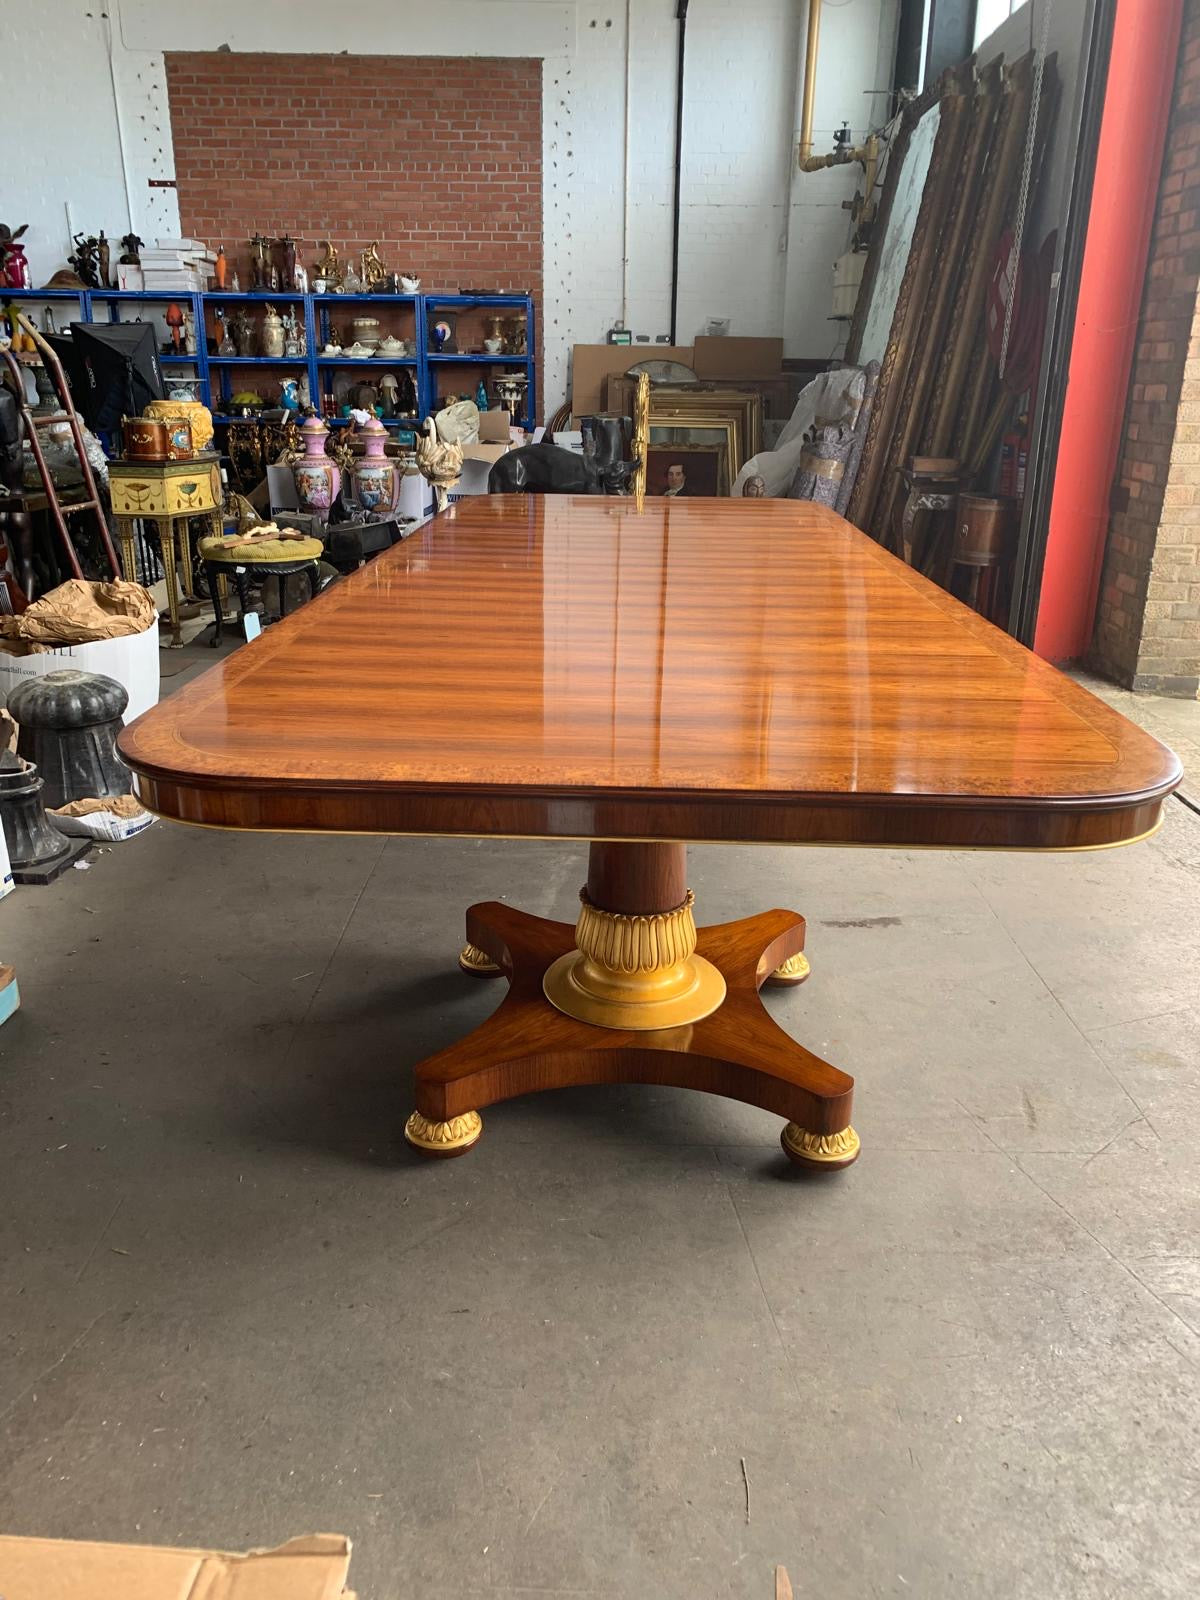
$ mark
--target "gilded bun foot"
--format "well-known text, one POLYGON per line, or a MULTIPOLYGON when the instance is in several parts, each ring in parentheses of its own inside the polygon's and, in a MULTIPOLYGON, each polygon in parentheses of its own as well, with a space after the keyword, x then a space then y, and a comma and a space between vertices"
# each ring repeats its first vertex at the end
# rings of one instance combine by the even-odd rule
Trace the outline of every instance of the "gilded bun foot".
POLYGON ((802 983, 809 977, 811 969, 808 959, 802 952, 798 952, 776 968, 767 980, 768 983, 779 986, 796 986, 802 983))
POLYGON ((482 978, 491 978, 503 975, 503 968, 492 960, 486 953, 471 943, 466 943, 458 955, 458 962, 460 969, 469 975, 482 978))
POLYGON ((853 1164, 860 1152, 860 1140, 851 1126, 834 1133, 821 1134, 808 1132, 792 1121, 784 1127, 781 1136, 781 1145, 789 1159, 800 1166, 819 1171, 839 1170, 853 1164))
POLYGON ((423 1154, 435 1157, 451 1157, 463 1154, 477 1143, 482 1133, 482 1120, 478 1112, 471 1111, 445 1121, 431 1121, 415 1110, 405 1124, 404 1137, 408 1143, 423 1154))

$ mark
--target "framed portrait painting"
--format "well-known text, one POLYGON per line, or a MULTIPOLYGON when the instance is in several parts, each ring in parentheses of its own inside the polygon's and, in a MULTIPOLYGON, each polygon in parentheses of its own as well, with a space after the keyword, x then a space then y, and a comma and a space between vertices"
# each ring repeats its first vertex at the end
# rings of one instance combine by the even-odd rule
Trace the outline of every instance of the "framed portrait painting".
POLYGON ((723 445, 672 444, 652 444, 648 451, 646 492, 649 496, 695 498, 716 498, 728 492, 723 482, 725 466, 723 445))
POLYGON ((720 455, 719 485, 713 493, 726 496, 740 463, 737 459, 736 438, 737 424, 734 420, 690 416, 660 420, 654 417, 652 400, 650 423, 650 446, 652 451, 661 448, 716 448, 720 455))

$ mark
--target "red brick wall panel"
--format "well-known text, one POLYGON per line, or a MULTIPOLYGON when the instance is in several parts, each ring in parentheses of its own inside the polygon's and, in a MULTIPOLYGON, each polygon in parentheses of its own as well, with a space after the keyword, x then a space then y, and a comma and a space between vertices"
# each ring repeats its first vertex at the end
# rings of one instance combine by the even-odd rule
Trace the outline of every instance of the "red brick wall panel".
POLYGON ((248 288, 248 240, 256 233, 291 233, 310 272, 322 239, 331 238, 346 263, 375 240, 389 269, 418 274, 426 291, 455 292, 461 287, 533 291, 540 307, 542 284, 542 67, 536 58, 380 57, 281 53, 168 52, 165 59, 182 232, 223 248, 248 288))

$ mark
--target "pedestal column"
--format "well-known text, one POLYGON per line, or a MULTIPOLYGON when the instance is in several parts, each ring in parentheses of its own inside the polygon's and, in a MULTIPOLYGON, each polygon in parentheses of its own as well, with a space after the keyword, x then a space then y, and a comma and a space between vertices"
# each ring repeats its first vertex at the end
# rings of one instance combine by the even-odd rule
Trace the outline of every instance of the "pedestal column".
POLYGON ((715 966, 697 954, 692 892, 686 888, 686 852, 684 844, 598 842, 591 844, 587 885, 580 893, 581 908, 576 927, 576 948, 549 966, 543 981, 544 995, 559 1011, 586 1023, 614 1030, 644 1032, 693 1024, 717 1010, 727 994, 725 980, 715 966))

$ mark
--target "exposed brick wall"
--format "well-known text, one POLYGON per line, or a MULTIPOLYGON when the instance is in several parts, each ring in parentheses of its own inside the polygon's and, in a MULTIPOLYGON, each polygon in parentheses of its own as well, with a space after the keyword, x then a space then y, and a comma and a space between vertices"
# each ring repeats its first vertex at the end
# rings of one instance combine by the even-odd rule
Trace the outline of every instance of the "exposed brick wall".
POLYGON ((257 232, 293 234, 310 273, 321 239, 331 238, 346 263, 377 239, 388 269, 418 273, 425 291, 456 291, 460 288, 532 289, 540 306, 542 286, 542 66, 536 59, 167 52, 165 58, 182 232, 224 248, 244 287, 249 286, 247 241, 257 232))
POLYGON ((1092 652, 1093 664, 1125 685, 1194 697, 1200 684, 1200 307, 1197 297, 1200 280, 1200 0, 1185 0, 1180 53, 1126 414, 1125 436, 1115 484, 1092 652))

